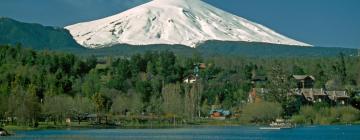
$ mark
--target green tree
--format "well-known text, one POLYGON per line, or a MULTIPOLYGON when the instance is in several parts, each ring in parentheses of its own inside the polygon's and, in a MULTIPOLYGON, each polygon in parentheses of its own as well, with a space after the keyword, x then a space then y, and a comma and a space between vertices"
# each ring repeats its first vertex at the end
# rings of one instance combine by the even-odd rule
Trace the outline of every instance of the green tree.
POLYGON ((274 101, 281 104, 284 110, 284 116, 290 116, 298 111, 297 100, 294 96, 290 96, 291 93, 292 95, 291 87, 293 87, 294 82, 290 81, 290 76, 285 73, 284 68, 279 62, 276 62, 276 64, 272 66, 271 73, 270 73, 269 86, 268 84, 269 90, 269 94, 267 94, 267 99, 270 101, 274 101))
POLYGON ((97 72, 96 70, 91 70, 89 74, 85 77, 82 87, 82 91, 86 97, 91 97, 96 94, 95 93, 99 92, 101 85, 100 81, 100 77, 97 72))
POLYGON ((137 93, 132 93, 131 96, 131 101, 130 112, 134 114, 137 114, 138 115, 143 113, 144 111, 144 104, 143 100, 141 96, 141 94, 137 93))
POLYGON ((45 115, 46 115, 47 121, 53 121, 54 125, 57 125, 57 123, 62 123, 64 122, 66 117, 69 117, 73 115, 73 107, 74 102, 72 98, 68 96, 64 95, 56 95, 54 96, 49 96, 45 97, 44 102, 43 100, 42 110, 45 115))
POLYGON ((200 117, 201 113, 201 100, 203 89, 203 85, 202 87, 201 83, 195 83, 190 87, 186 87, 185 92, 185 100, 184 98, 185 106, 185 110, 187 117, 194 119, 197 117, 200 117))
POLYGON ((111 111, 113 114, 122 115, 128 115, 126 114, 129 110, 130 111, 131 106, 132 102, 131 104, 131 98, 125 95, 121 95, 117 96, 113 102, 111 109, 111 111))
POLYGON ((181 89, 180 84, 168 84, 170 85, 165 85, 162 90, 162 97, 163 99, 162 108, 165 114, 170 114, 176 116, 182 116, 183 114, 183 102, 181 94, 181 89))
POLYGON ((282 108, 280 104, 279 103, 265 102, 260 102, 258 103, 248 104, 243 108, 242 117, 242 121, 250 123, 268 123, 275 120, 276 119, 281 116, 282 110, 282 108))
POLYGON ((75 98, 74 96, 73 102, 71 107, 72 111, 77 119, 78 119, 78 123, 80 124, 81 120, 85 118, 87 114, 90 114, 95 112, 95 107, 93 103, 88 97, 76 96, 75 98))

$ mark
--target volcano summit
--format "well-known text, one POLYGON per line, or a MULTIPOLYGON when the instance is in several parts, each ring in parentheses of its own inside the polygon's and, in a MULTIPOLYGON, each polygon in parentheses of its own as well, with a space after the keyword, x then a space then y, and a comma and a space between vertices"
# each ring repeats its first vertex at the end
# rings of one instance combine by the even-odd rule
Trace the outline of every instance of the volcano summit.
POLYGON ((290 45, 301 46, 311 46, 311 45, 291 39, 272 30, 266 27, 229 13, 215 7, 200 0, 154 0, 118 14, 98 20, 71 25, 66 27, 78 43, 89 48, 98 48, 109 47, 118 44, 144 45, 157 44, 179 44, 191 47, 195 47, 200 43, 211 40, 228 41, 236 41, 255 42, 290 45))

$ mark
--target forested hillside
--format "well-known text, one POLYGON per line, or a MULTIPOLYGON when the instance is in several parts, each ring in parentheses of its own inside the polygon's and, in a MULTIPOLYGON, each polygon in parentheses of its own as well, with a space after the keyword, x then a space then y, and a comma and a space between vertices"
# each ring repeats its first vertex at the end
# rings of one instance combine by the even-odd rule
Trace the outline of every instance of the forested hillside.
POLYGON ((20 22, 9 18, 0 17, 0 44, 9 44, 13 45, 20 44, 24 47, 32 48, 38 50, 46 50, 69 51, 78 51, 85 50, 81 45, 77 44, 70 34, 67 30, 59 27, 55 27, 45 26, 38 24, 33 24, 20 22))
POLYGON ((208 41, 201 44, 196 48, 190 48, 186 46, 180 45, 142 45, 138 46, 134 45, 121 44, 99 49, 89 49, 85 51, 77 51, 73 53, 81 55, 87 55, 92 54, 98 56, 129 56, 140 53, 144 53, 148 51, 164 51, 169 50, 173 52, 178 55, 187 56, 191 56, 194 54, 198 54, 204 57, 211 57, 215 56, 219 57, 223 56, 246 57, 265 58, 274 57, 280 58, 293 57, 335 57, 341 53, 347 56, 355 56, 359 52, 355 49, 345 48, 323 47, 306 47, 283 45, 260 43, 239 42, 217 41, 208 41))
MULTIPOLYGON (((288 100, 283 92, 278 92, 279 88, 289 91, 296 86, 291 79, 291 75, 298 74, 307 74, 316 77, 315 88, 326 88, 330 90, 346 90, 351 98, 350 105, 345 108, 349 112, 344 122, 358 121, 358 110, 349 106, 353 106, 359 109, 359 96, 358 91, 360 87, 360 58, 347 56, 341 54, 335 57, 317 58, 297 57, 286 59, 276 59, 240 57, 218 57, 206 58, 196 55, 190 57, 178 56, 169 51, 155 52, 148 52, 127 57, 116 58, 108 57, 101 59, 94 57, 79 57, 72 54, 59 53, 46 51, 35 51, 19 47, 0 46, 0 119, 12 118, 14 123, 35 126, 39 121, 62 122, 68 117, 75 118, 81 120, 90 114, 110 116, 149 116, 177 118, 181 120, 195 120, 196 118, 208 116, 211 105, 219 105, 235 114, 249 115, 241 119, 246 119, 250 122, 266 122, 280 116, 290 117, 304 111, 301 106, 310 104, 300 104, 295 100, 288 100), (268 88, 272 94, 266 94, 265 103, 258 106, 248 104, 248 95, 253 85, 252 81, 255 76, 262 76, 267 77, 267 81, 257 86, 261 88, 268 88), (197 80, 193 83, 188 83, 183 80, 190 76, 196 76, 197 80), (269 112, 271 117, 264 111, 272 107, 279 113, 269 112)), ((332 104, 320 104, 317 106, 332 107, 332 104)), ((328 123, 334 123, 342 121, 334 119, 328 123)))

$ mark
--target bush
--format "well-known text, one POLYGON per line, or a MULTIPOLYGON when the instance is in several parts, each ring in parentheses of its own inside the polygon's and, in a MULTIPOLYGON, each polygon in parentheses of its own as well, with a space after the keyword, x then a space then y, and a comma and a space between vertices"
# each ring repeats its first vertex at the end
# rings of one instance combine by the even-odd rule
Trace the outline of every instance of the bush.
POLYGON ((330 108, 328 107, 320 108, 317 106, 303 106, 300 110, 299 114, 292 117, 292 121, 295 123, 302 124, 324 124, 345 123, 352 123, 358 121, 360 118, 360 112, 356 109, 350 106, 338 107, 334 107, 330 108))
POLYGON ((248 123, 267 123, 273 121, 277 118, 279 117, 282 112, 282 108, 280 104, 276 103, 268 102, 262 102, 258 103, 248 104, 243 108, 242 118, 241 118, 243 122, 248 123))
POLYGON ((306 123, 306 119, 304 115, 294 115, 291 119, 292 122, 296 124, 305 124, 306 123))
POLYGON ((314 108, 310 106, 303 106, 305 107, 301 107, 299 114, 299 115, 303 115, 306 121, 306 123, 310 123, 313 121, 310 121, 316 118, 316 114, 317 114, 316 110, 314 110, 314 108))
POLYGON ((360 111, 352 107, 348 106, 344 107, 338 107, 336 108, 336 112, 340 113, 339 114, 339 119, 341 123, 351 123, 359 120, 360 118, 360 111))

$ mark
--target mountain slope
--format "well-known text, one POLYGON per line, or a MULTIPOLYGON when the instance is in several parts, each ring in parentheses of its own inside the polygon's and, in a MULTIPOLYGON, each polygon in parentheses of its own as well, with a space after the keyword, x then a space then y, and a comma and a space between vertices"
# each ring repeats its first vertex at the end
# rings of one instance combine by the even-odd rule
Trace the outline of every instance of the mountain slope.
POLYGON ((198 45, 197 48, 193 49, 183 45, 170 45, 164 44, 142 45, 137 45, 119 44, 112 47, 93 49, 88 49, 81 46, 76 43, 67 30, 53 27, 47 27, 36 24, 23 23, 7 18, 0 18, 0 44, 14 44, 21 43, 23 46, 33 48, 37 50, 43 50, 64 51, 79 55, 114 56, 129 56, 138 53, 144 53, 148 51, 165 51, 167 50, 172 51, 178 55, 192 56, 195 53, 206 57, 219 56, 268 57, 331 57, 336 56, 340 53, 353 56, 357 54, 357 50, 355 49, 342 48, 310 47, 305 47, 264 43, 223 41, 206 41, 198 45))
POLYGON ((357 50, 348 48, 324 47, 307 47, 284 45, 264 43, 245 42, 219 41, 206 41, 195 48, 191 48, 183 45, 168 45, 164 44, 146 45, 133 45, 123 44, 115 45, 111 47, 100 48, 94 49, 88 49, 85 51, 74 52, 79 55, 92 55, 104 57, 109 56, 129 56, 140 53, 145 53, 149 51, 153 51, 157 52, 162 51, 172 51, 177 55, 188 56, 192 56, 195 54, 200 55, 206 57, 221 56, 226 57, 247 57, 270 58, 283 58, 296 57, 300 58, 309 57, 337 57, 341 53, 347 56, 357 56, 357 50))
POLYGON ((229 13, 212 6, 200 0, 154 0, 119 14, 102 19, 88 22, 80 23, 66 27, 70 32, 78 43, 86 47, 93 48, 98 48, 107 47, 118 44, 146 45, 153 44, 180 44, 188 46, 195 47, 201 43, 210 40, 233 41, 259 42, 277 44, 283 44, 301 46, 311 46, 311 45, 288 38, 266 27, 229 13))
POLYGON ((70 50, 74 49, 78 50, 85 49, 77 43, 66 29, 53 27, 48 27, 37 24, 24 23, 8 18, 0 17, 0 44, 16 44, 20 43, 22 46, 40 50, 40 49, 59 50, 70 50))

